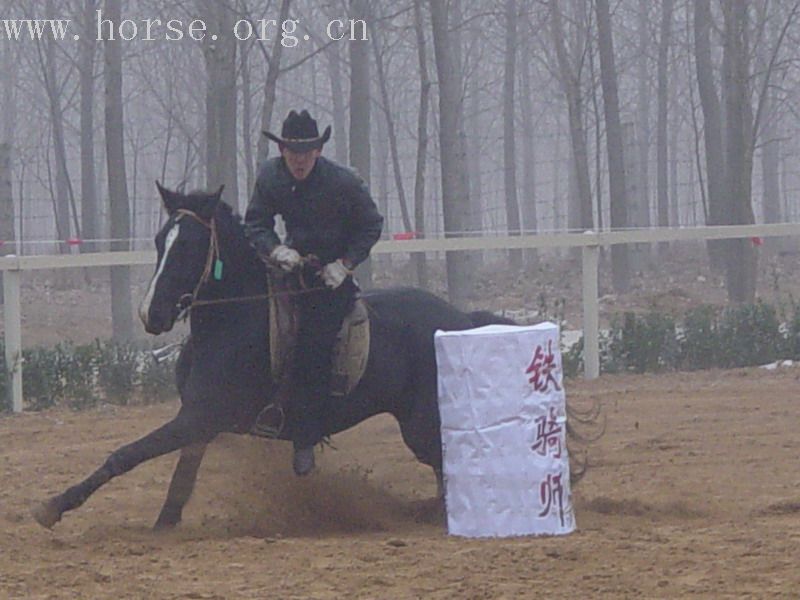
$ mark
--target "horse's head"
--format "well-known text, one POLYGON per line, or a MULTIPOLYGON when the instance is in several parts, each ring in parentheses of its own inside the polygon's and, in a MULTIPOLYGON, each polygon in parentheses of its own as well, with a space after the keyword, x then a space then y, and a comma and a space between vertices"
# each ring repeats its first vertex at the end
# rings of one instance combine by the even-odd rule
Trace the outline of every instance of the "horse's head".
POLYGON ((196 294, 214 268, 213 261, 216 257, 216 236, 214 224, 214 216, 220 201, 222 189, 214 193, 195 192, 184 194, 166 189, 156 182, 169 218, 156 236, 157 260, 156 270, 139 309, 139 315, 148 333, 157 334, 171 330, 182 309, 196 294))

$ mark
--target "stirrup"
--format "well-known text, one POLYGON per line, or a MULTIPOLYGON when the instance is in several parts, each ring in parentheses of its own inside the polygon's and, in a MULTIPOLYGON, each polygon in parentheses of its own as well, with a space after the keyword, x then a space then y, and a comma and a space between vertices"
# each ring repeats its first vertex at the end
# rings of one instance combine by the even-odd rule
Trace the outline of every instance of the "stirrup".
POLYGON ((260 411, 252 427, 250 433, 254 435, 271 439, 277 439, 283 430, 285 423, 285 414, 281 406, 274 403, 270 403, 260 411))

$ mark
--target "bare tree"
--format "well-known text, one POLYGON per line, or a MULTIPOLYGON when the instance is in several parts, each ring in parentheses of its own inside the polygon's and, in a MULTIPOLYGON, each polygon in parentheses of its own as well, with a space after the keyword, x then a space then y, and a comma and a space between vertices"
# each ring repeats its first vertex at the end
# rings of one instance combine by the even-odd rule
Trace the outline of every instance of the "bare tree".
MULTIPOLYGON (((625 157, 636 162, 637 172, 629 174, 628 189, 635 189, 635 195, 627 197, 631 211, 628 217, 630 227, 650 227, 650 188, 651 124, 651 96, 650 73, 652 38, 650 31, 650 9, 653 0, 639 0, 637 14, 638 44, 637 73, 637 114, 636 123, 637 151, 634 157, 625 157)), ((635 247, 634 255, 646 262, 649 258, 649 245, 642 244, 635 247)))
MULTIPOLYGON (((41 67, 50 113, 51 136, 56 166, 55 189, 55 221, 58 238, 63 241, 70 237, 70 202, 71 184, 67 164, 67 156, 64 123, 63 92, 69 78, 70 68, 64 77, 59 78, 58 74, 64 72, 57 62, 55 36, 48 36, 43 40, 37 42, 38 59, 41 67)), ((47 0, 45 8, 47 14, 55 14, 53 0, 47 0)), ((60 252, 68 252, 69 247, 62 243, 59 247, 60 252)), ((66 282, 60 281, 60 285, 66 282)))
MULTIPOLYGON (((519 203, 517 193, 516 160, 515 86, 516 80, 516 64, 518 37, 517 32, 517 21, 519 17, 516 0, 505 0, 505 48, 503 98, 503 114, 504 180, 507 225, 510 235, 519 235, 521 230, 519 203)), ((518 249, 509 251, 510 267, 517 272, 522 269, 522 251, 518 249)))
POLYGON ((389 92, 386 79, 383 54, 378 45, 378 37, 374 32, 372 38, 375 61, 382 104, 381 107, 384 114, 395 184, 400 208, 402 221, 405 231, 414 231, 411 221, 407 203, 400 161, 396 129, 389 92))
MULTIPOLYGON (((462 129, 463 101, 461 72, 456 69, 448 27, 448 8, 445 0, 430 0, 430 5, 434 47, 439 85, 439 141, 441 156, 442 203, 444 216, 445 237, 459 236, 467 227, 466 210, 469 206, 467 182, 466 157, 459 139, 459 133, 462 129)), ((448 295, 455 306, 466 307, 469 293, 469 258, 464 252, 449 252, 446 259, 448 295)))
MULTIPOLYGON (((92 32, 98 0, 84 0, 82 16, 83 33, 81 40, 79 68, 80 76, 80 141, 81 163, 81 233, 86 239, 99 238, 97 189, 96 182, 94 136, 94 121, 95 57, 96 47, 95 36, 92 32)), ((85 248, 90 251, 98 249, 93 245, 85 248)))
MULTIPOLYGON (((596 7, 598 30, 598 37, 606 130, 606 136, 609 171, 611 229, 625 228, 627 224, 627 207, 622 130, 620 122, 618 90, 609 4, 608 0, 596 0, 596 7)), ((612 264, 612 278, 614 289, 618 292, 628 291, 630 275, 628 261, 628 249, 626 245, 613 245, 611 250, 612 264)))
MULTIPOLYGON (((422 0, 414 0, 414 24, 416 35, 420 83, 420 93, 417 126, 417 140, 414 199, 415 230, 418 237, 424 237, 426 232, 425 221, 425 178, 427 161, 429 108, 431 83, 428 71, 427 44, 422 9, 422 0)), ((423 288, 427 288, 429 284, 427 266, 424 252, 415 253, 413 258, 415 263, 418 285, 423 288)))
MULTIPOLYGON (((345 98, 342 84, 343 80, 342 73, 342 61, 339 44, 329 44, 326 49, 325 54, 328 64, 328 71, 331 89, 331 98, 333 121, 333 127, 334 149, 336 161, 342 164, 346 163, 348 159, 348 147, 345 98)), ((332 11, 327 14, 329 18, 335 18, 335 13, 332 11)))
MULTIPOLYGON (((531 79, 531 62, 526 60, 521 63, 522 102, 520 108, 522 116, 523 174, 522 188, 523 192, 523 199, 521 203, 522 221, 522 229, 527 235, 536 232, 538 228, 537 201, 535 133, 533 114, 534 106, 531 79)), ((531 269, 536 267, 538 263, 538 252, 532 248, 525 251, 526 268, 531 269)))
MULTIPOLYGON (((117 35, 114 40, 105 40, 105 128, 109 199, 111 216, 111 237, 118 241, 112 242, 112 250, 129 250, 130 246, 127 240, 130 234, 130 214, 124 149, 122 47, 121 39, 117 35)), ((119 340, 131 339, 133 332, 132 309, 129 266, 116 266, 111 268, 111 305, 113 338, 119 340)), ((121 0, 105 0, 105 15, 113 22, 118 23, 121 19, 121 0)))
MULTIPOLYGON (((281 71, 281 64, 284 47, 281 43, 281 37, 277 35, 272 45, 272 52, 267 52, 262 43, 260 46, 262 53, 268 64, 267 76, 264 86, 264 101, 261 116, 261 131, 269 131, 275 103, 277 84, 281 71)), ((258 141, 257 160, 259 164, 267 158, 269 149, 268 140, 263 134, 258 141)), ((281 0, 281 5, 278 23, 287 21, 292 0, 281 0)))
MULTIPOLYGON (((725 224, 750 224, 755 222, 751 199, 751 178, 753 162, 751 139, 753 123, 752 106, 750 102, 749 71, 748 4, 746 0, 729 0, 723 3, 724 34, 723 78, 725 105, 725 157, 728 197, 726 214, 728 218, 725 224)), ((750 240, 727 240, 726 265, 726 276, 729 298, 735 302, 753 301, 755 297, 757 255, 750 240)))
MULTIPOLYGON (((369 43, 359 38, 349 43, 350 53, 350 124, 349 137, 350 163, 369 186, 371 171, 371 155, 370 136, 371 120, 369 43)), ((354 19, 367 21, 369 6, 366 0, 351 0, 351 13, 354 19)), ((368 259, 358 266, 358 278, 369 288, 372 283, 372 261, 368 259)))
MULTIPOLYGON (((14 253, 15 229, 15 215, 12 188, 11 153, 11 144, 4 142, 0 142, 0 243, 0 256, 14 253)), ((3 297, 2 278, 0 278, 0 304, 3 297)))
POLYGON ((579 214, 569 216, 570 227, 574 225, 583 230, 593 229, 593 210, 586 133, 584 123, 584 101, 581 83, 585 38, 585 33, 578 37, 578 48, 570 55, 565 42, 566 37, 560 0, 550 0, 550 30, 555 48, 558 67, 558 77, 567 102, 568 117, 572 159, 574 164, 573 172, 576 180, 579 214))
POLYGON ((203 40, 203 50, 206 67, 206 185, 209 190, 215 190, 224 185, 224 198, 236 206, 238 201, 237 152, 236 135, 237 129, 236 40, 233 34, 235 11, 228 2, 217 0, 198 0, 199 8, 207 17, 208 33, 203 40))
MULTIPOLYGON (((657 150, 657 195, 658 223, 659 227, 669 226, 668 152, 667 124, 668 120, 669 92, 667 74, 672 26, 672 15, 674 0, 662 0, 662 10, 657 69, 658 83, 657 136, 656 142, 657 150)), ((668 244, 664 244, 659 247, 661 252, 667 249, 668 244)))
POLYGON ((252 137, 253 93, 250 63, 250 54, 253 44, 247 40, 240 43, 240 64, 242 108, 242 136, 246 177, 246 189, 248 193, 253 190, 256 176, 252 137))
MULTIPOLYGON (((3 112, 4 118, 0 140, 0 243, 0 256, 15 253, 15 211, 12 186, 12 163, 11 158, 14 135, 14 96, 13 98, 15 68, 10 44, 6 44, 2 49, 2 68, 3 78, 7 83, 4 87, 0 107, 3 112)), ((0 305, 3 301, 3 282, 0 276, 0 305)))
MULTIPOLYGON (((698 87, 703 116, 703 134, 705 149, 708 206, 707 225, 718 225, 724 223, 725 165, 723 153, 721 107, 719 97, 714 83, 715 79, 711 51, 710 35, 712 23, 710 0, 694 0, 694 27, 695 61, 698 87)), ((709 241, 707 245, 712 268, 721 269, 724 261, 724 248, 720 242, 709 241)))

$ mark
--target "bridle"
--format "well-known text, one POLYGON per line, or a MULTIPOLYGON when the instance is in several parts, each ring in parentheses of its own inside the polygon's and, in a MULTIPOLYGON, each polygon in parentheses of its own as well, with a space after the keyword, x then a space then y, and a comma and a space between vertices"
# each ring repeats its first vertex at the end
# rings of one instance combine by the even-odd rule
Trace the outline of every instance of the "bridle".
POLYGON ((222 262, 219 258, 219 246, 216 225, 213 215, 210 220, 205 220, 195 212, 187 209, 178 209, 175 221, 179 222, 184 216, 188 216, 208 229, 210 233, 209 246, 203 273, 194 288, 191 294, 185 294, 178 300, 178 307, 180 311, 177 320, 185 319, 192 307, 197 301, 197 297, 201 288, 207 283, 213 269, 218 279, 221 279, 222 267, 222 262))
MULTIPOLYGON (((192 308, 217 304, 250 302, 270 299, 276 297, 288 295, 297 295, 324 290, 325 286, 308 287, 300 273, 299 279, 302 290, 290 290, 265 294, 208 300, 198 300, 197 296, 202 288, 208 281, 213 272, 214 279, 219 281, 222 277, 223 265, 219 252, 219 243, 215 220, 213 216, 207 221, 195 212, 188 209, 177 209, 176 223, 185 216, 191 218, 205 227, 210 233, 209 246, 203 272, 191 294, 183 294, 177 304, 180 312, 175 320, 185 320, 192 308)), ((315 256, 302 257, 302 265, 313 264, 318 260, 315 256)))

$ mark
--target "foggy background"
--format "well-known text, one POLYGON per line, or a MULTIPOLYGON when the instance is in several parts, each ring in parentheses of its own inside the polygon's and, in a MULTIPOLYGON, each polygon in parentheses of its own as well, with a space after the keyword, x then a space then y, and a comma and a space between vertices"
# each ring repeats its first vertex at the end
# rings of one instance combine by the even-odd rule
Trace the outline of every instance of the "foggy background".
MULTIPOLYGON (((226 187, 224 199, 244 213, 260 159, 277 152, 260 131, 278 132, 289 109, 308 108, 321 127, 334 126, 324 154, 359 170, 386 220, 385 236, 433 237, 797 221, 798 160, 799 2, 784 0, 370 0, 135 0, 1 0, 0 18, 71 19, 67 39, 8 39, 0 28, 0 128, 0 253, 49 254, 149 248, 163 218, 153 180, 188 189, 226 187), (162 25, 153 41, 95 42, 98 8, 106 20, 134 19, 143 38, 143 19, 203 20, 219 39, 164 41, 162 25), (285 47, 273 26, 268 40, 236 41, 231 32, 239 19, 299 19, 297 46, 285 47), (368 41, 329 41, 324 32, 332 19, 366 21, 368 41)), ((532 307, 538 280, 553 296, 572 296, 581 276, 574 251, 456 253, 377 257, 366 283, 420 285, 446 295, 458 305, 532 307)), ((752 301, 763 282, 769 256, 792 256, 792 240, 769 241, 762 247, 742 241, 615 248, 604 253, 601 284, 607 294, 623 295, 638 288, 641 277, 663 278, 673 260, 679 275, 687 262, 718 282, 712 291, 715 300, 752 301)), ((68 289, 97 291, 88 308, 101 321, 109 282, 107 270, 26 275, 28 293, 41 300, 68 289)), ((134 304, 151 269, 111 269, 117 294, 132 290, 134 304)), ((132 335, 125 309, 115 316, 114 336, 132 335)))

